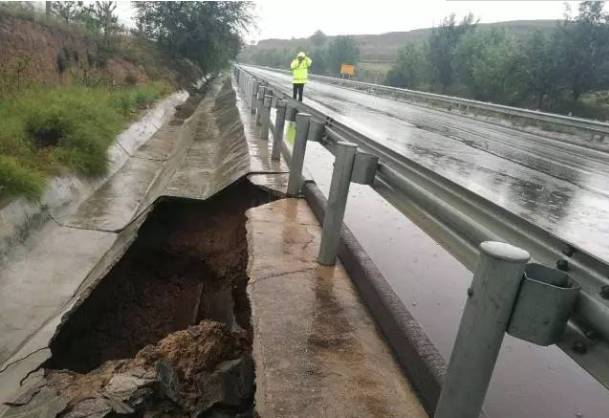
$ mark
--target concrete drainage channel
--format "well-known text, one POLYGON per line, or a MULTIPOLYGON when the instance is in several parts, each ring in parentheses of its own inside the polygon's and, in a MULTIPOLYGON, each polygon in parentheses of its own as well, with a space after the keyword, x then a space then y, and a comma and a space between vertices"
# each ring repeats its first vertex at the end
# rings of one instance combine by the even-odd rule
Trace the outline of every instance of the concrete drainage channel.
POLYGON ((133 416, 156 415, 214 417, 253 417, 254 381, 254 365, 251 355, 252 333, 249 302, 246 294, 248 254, 245 225, 247 209, 277 199, 243 179, 208 200, 166 199, 158 204, 140 229, 138 237, 126 253, 84 301, 65 319, 51 343, 52 357, 43 365, 45 378, 27 393, 11 403, 15 406, 45 405, 51 416, 79 417, 124 414, 133 416))

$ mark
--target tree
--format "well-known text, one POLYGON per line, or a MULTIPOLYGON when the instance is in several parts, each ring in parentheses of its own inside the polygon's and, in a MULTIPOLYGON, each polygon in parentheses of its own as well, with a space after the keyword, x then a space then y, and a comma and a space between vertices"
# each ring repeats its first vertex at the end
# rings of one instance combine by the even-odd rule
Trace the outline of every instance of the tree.
POLYGON ((81 1, 76 2, 72 1, 53 1, 50 7, 50 11, 54 14, 62 18, 66 23, 70 23, 77 19, 82 10, 83 2, 81 1))
POLYGON ((359 60, 360 51, 354 39, 348 36, 337 36, 330 42, 326 48, 326 56, 327 70, 328 74, 335 75, 339 73, 340 71, 341 64, 351 64, 355 65, 359 60))
POLYGON ((474 98, 481 100, 512 103, 519 92, 518 83, 519 64, 518 53, 519 49, 515 40, 503 30, 481 30, 475 29, 463 35, 455 50, 453 64, 454 71, 459 80, 474 98))
POLYGON ((559 70, 565 86, 570 90, 573 99, 576 100, 583 94, 607 85, 609 64, 609 32, 608 17, 603 11, 604 2, 587 1, 580 3, 578 15, 574 18, 567 16, 563 24, 558 27, 554 35, 556 41, 560 48, 557 52, 560 57, 559 64, 559 70))
POLYGON ((312 60, 313 64, 311 68, 311 72, 317 74, 328 74, 327 52, 324 48, 320 47, 314 47, 308 54, 312 60))
POLYGON ((446 92, 447 88, 452 84, 454 76, 453 65, 453 61, 454 53, 461 37, 463 36, 475 27, 476 23, 472 14, 467 16, 457 25, 455 15, 452 14, 446 18, 440 26, 433 28, 432 32, 429 39, 428 57, 432 67, 432 73, 434 80, 440 87, 442 92, 446 92))
POLYGON ((109 46, 111 36, 119 29, 118 18, 115 13, 117 6, 117 1, 97 1, 87 8, 87 13, 93 24, 95 26, 102 32, 105 44, 109 46))
POLYGON ((531 94, 535 96, 535 102, 538 109, 544 108, 544 99, 548 96, 553 96, 558 92, 560 84, 560 77, 558 65, 559 54, 558 50, 559 46, 554 38, 546 35, 540 31, 536 31, 522 42, 521 49, 521 53, 519 57, 519 72, 521 79, 522 95, 531 94))
POLYGON ((157 42, 168 50, 174 57, 181 56, 191 59, 200 65, 204 72, 213 72, 227 65, 230 60, 235 58, 242 46, 241 33, 252 23, 251 12, 251 4, 247 2, 231 2, 227 1, 211 2, 189 2, 185 1, 165 2, 146 1, 133 3, 136 10, 136 19, 138 27, 147 37, 157 42))
POLYGON ((399 50, 396 62, 391 68, 387 74, 386 83, 392 86, 414 89, 421 85, 426 75, 428 66, 421 44, 411 43, 406 45, 399 50))
POLYGON ((312 46, 317 47, 323 47, 327 41, 327 37, 321 30, 317 30, 309 39, 311 42, 312 46))

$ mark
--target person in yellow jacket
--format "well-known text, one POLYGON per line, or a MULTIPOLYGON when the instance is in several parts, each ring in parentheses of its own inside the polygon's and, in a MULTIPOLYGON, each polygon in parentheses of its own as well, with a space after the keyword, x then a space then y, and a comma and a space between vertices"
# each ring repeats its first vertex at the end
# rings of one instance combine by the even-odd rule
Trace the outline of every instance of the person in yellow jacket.
POLYGON ((308 70, 312 63, 312 60, 303 52, 299 52, 297 56, 291 63, 291 68, 293 76, 293 98, 296 99, 298 94, 298 101, 302 101, 303 92, 305 83, 308 81, 308 70))

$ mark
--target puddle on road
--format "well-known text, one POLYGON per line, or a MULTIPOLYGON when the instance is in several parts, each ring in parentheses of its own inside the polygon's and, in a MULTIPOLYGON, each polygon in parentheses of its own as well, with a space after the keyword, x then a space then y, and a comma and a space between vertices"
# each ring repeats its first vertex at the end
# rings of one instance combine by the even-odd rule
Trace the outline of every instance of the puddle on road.
POLYGON ((74 398, 68 408, 70 416, 85 416, 100 405, 83 405, 90 391, 105 394, 103 399, 111 399, 117 389, 124 404, 137 415, 160 411, 166 415, 232 416, 251 416, 253 401, 253 362, 250 357, 252 337, 249 302, 246 294, 248 257, 245 225, 247 209, 275 199, 246 181, 241 181, 204 202, 172 199, 159 203, 141 228, 138 237, 126 253, 79 307, 65 322, 51 344, 52 358, 45 364, 47 380, 58 392, 71 394, 74 398), (241 388, 234 394, 234 387, 245 382, 251 387, 241 388), (228 384, 235 378, 240 384, 228 384))

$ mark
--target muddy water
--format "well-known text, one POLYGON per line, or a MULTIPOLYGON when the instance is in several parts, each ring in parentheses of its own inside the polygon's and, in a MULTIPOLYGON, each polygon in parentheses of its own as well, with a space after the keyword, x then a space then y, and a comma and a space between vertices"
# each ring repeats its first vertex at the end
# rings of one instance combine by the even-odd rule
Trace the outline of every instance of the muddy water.
POLYGON ((246 271, 248 259, 245 224, 245 212, 248 208, 269 202, 274 198, 245 181, 240 181, 207 201, 198 201, 170 199, 160 202, 139 231, 138 237, 128 251, 78 308, 68 318, 51 344, 53 356, 46 365, 47 370, 67 369, 79 373, 90 373, 109 361, 132 358, 146 346, 157 343, 169 334, 185 329, 205 319, 221 322, 231 329, 245 334, 251 348, 250 308, 246 293, 247 277, 246 271))

